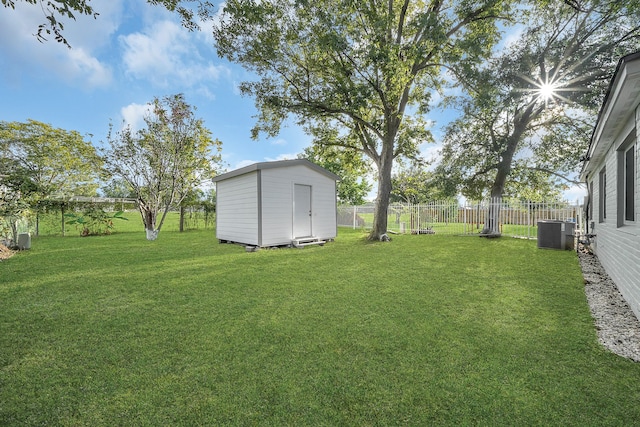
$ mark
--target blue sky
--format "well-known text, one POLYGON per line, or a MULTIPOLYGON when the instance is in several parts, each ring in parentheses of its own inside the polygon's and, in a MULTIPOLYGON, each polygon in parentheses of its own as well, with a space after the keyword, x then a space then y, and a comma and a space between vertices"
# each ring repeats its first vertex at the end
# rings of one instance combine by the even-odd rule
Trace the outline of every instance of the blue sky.
MULTIPOLYGON (((237 87, 239 83, 254 77, 239 66, 217 57, 210 31, 190 32, 182 28, 176 16, 161 8, 148 5, 145 0, 92 0, 91 4, 100 15, 96 18, 78 15, 76 21, 66 22, 64 33, 72 49, 54 41, 40 43, 33 35, 45 18, 40 7, 17 2, 15 10, 0 8, 0 121, 23 121, 34 119, 63 129, 80 131, 98 147, 104 142, 110 121, 119 126, 123 120, 135 126, 141 123, 146 104, 155 97, 183 93, 189 103, 197 108, 197 116, 202 118, 214 136, 223 142, 223 157, 230 170, 256 162, 293 158, 311 143, 311 139, 293 123, 285 127, 277 137, 252 140, 250 134, 256 112, 252 98, 241 97, 237 87)), ((453 118, 453 113, 434 109, 428 118, 434 122, 433 132, 437 143, 422 145, 421 150, 427 159, 437 155, 441 135, 440 128, 453 118)), ((575 189, 564 196, 571 201, 582 196, 582 190, 575 189)))

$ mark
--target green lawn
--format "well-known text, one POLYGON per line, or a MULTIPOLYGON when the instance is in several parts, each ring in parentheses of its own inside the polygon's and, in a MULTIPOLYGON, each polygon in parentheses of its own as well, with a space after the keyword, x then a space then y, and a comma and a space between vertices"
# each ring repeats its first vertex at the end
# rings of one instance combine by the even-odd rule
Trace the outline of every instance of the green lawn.
POLYGON ((32 249, 0 263, 0 425, 173 425, 327 425, 634 425, 640 418, 640 365, 614 355, 599 346, 585 297, 578 262, 573 252, 538 250, 534 241, 444 236, 394 236, 391 243, 366 243, 361 232, 341 228, 337 240, 323 247, 246 252, 242 246, 218 244, 212 231, 161 232, 158 241, 147 242, 142 229, 103 237, 41 237, 33 240, 32 249))

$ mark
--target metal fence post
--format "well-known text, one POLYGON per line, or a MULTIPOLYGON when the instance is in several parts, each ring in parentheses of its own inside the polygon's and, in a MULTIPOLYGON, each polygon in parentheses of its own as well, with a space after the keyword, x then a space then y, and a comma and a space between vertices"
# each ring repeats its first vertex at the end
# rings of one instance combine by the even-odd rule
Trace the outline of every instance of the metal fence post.
POLYGON ((357 211, 357 206, 353 206, 353 218, 352 227, 355 231, 356 227, 357 211))

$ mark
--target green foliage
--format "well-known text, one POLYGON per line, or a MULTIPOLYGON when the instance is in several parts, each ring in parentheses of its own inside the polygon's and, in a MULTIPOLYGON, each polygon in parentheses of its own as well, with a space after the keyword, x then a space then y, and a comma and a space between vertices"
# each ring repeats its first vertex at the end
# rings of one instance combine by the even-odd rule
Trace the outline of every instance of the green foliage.
POLYGON ((541 171, 531 168, 526 168, 514 167, 511 173, 511 178, 505 187, 504 194, 507 198, 523 201, 534 202, 538 203, 545 202, 558 202, 562 200, 562 191, 568 189, 566 182, 562 179, 549 174, 546 170, 541 171))
MULTIPOLYGON (((44 16, 45 23, 39 25, 35 35, 40 42, 47 41, 49 36, 53 35, 56 41, 65 45, 70 48, 71 46, 64 36, 64 21, 68 19, 75 20, 76 14, 91 16, 96 20, 100 12, 90 4, 92 0, 49 0, 45 2, 41 0, 2 0, 2 5, 6 8, 15 9, 15 4, 22 1, 28 4, 36 5, 40 7, 44 16)), ((198 18, 207 20, 213 17, 214 5, 208 1, 194 0, 147 0, 147 4, 160 5, 171 11, 175 11, 181 18, 183 26, 190 30, 199 29, 198 18), (196 11, 185 4, 197 3, 196 11)))
POLYGON ((204 121, 195 115, 195 108, 187 103, 182 94, 156 98, 150 104, 153 112, 145 118, 146 128, 134 133, 129 126, 115 132, 111 125, 107 140, 110 148, 104 151, 103 156, 106 170, 115 178, 124 181, 134 194, 149 238, 153 240, 157 235, 170 208, 177 208, 201 184, 212 178, 220 167, 221 161, 221 141, 211 138, 211 133, 204 125, 204 121), (163 214, 158 221, 158 213, 163 214))
POLYGON ((4 162, 13 162, 9 178, 22 183, 13 185, 14 189, 19 186, 23 190, 28 187, 31 194, 36 198, 44 198, 50 196, 95 196, 97 187, 96 183, 101 165, 94 146, 76 131, 69 131, 53 127, 48 124, 29 119, 26 123, 14 122, 0 122, 0 147, 4 162))
POLYGON ((443 84, 442 69, 460 70, 477 66, 488 55, 499 36, 496 21, 507 18, 510 2, 501 0, 467 1, 416 1, 358 2, 335 0, 304 1, 294 0, 228 0, 214 29, 216 46, 220 55, 257 73, 260 79, 240 84, 242 92, 255 98, 259 113, 253 136, 263 132, 275 136, 286 116, 292 115, 314 136, 316 144, 338 146, 362 153, 370 158, 377 168, 378 187, 376 221, 371 235, 374 239, 386 231, 386 210, 391 189, 391 172, 395 158, 416 158, 419 144, 432 140, 424 115, 430 108, 431 93, 443 84))
POLYGON ((30 178, 28 171, 24 168, 15 160, 7 157, 7 153, 2 147, 7 143, 0 141, 0 237, 8 239, 13 244, 17 243, 18 227, 18 222, 25 217, 31 212, 30 199, 37 188, 30 178))
POLYGON ((67 219, 66 224, 75 226, 80 229, 80 234, 83 236, 111 234, 114 228, 114 224, 113 220, 129 220, 124 215, 124 211, 120 211, 113 213, 108 213, 93 204, 84 209, 83 214, 71 213, 64 214, 67 219))
POLYGON ((354 205, 359 205, 364 203, 366 197, 371 190, 372 186, 366 179, 369 168, 363 158, 361 153, 356 151, 333 146, 321 145, 315 145, 306 149, 299 156, 319 165, 340 177, 340 179, 337 183, 337 196, 339 203, 354 205))
POLYGON ((502 51, 497 52, 484 68, 464 75, 469 95, 456 104, 463 112, 462 116, 450 124, 444 141, 443 162, 440 171, 468 197, 515 195, 522 192, 528 183, 532 185, 526 192, 556 193, 563 186, 556 178, 575 184, 575 177, 581 165, 580 158, 588 146, 592 130, 609 81, 621 56, 640 49, 640 7, 637 2, 613 2, 597 0, 575 0, 562 2, 539 1, 524 9, 519 19, 525 26, 522 36, 502 51))
POLYGON ((34 239, 31 250, 2 263, 0 278, 0 425, 267 425, 271 426, 372 425, 440 425, 553 426, 634 425, 640 417, 640 365, 609 353, 598 344, 575 253, 537 250, 535 242, 512 239, 486 241, 476 238, 432 236, 394 236, 395 246, 367 243, 362 232, 340 229, 335 243, 302 250, 267 250, 247 254, 242 246, 215 244, 211 231, 168 233, 154 245, 147 245, 130 232, 89 239, 76 237, 34 239))
POLYGON ((55 198, 73 195, 95 195, 96 186, 95 182, 99 175, 99 162, 96 152, 90 142, 86 142, 78 132, 54 128, 50 125, 29 119, 26 123, 12 122, 0 122, 0 221, 11 231, 13 242, 17 237, 17 222, 31 214, 50 198, 55 198))
POLYGON ((439 177, 419 164, 414 164, 408 167, 400 169, 392 178, 392 183, 391 202, 396 202, 413 204, 426 203, 436 201, 442 201, 455 196, 455 193, 447 193, 444 189, 439 177))
POLYGON ((105 184, 100 189, 104 197, 113 198, 134 198, 136 197, 135 193, 130 185, 124 179, 112 178, 105 184))

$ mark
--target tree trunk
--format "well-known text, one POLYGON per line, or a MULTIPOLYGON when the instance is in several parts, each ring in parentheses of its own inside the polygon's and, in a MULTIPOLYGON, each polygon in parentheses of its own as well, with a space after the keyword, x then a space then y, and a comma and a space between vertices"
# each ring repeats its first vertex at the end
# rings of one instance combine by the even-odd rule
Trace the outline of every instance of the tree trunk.
POLYGON ((506 180, 509 175, 511 168, 511 159, 507 160, 507 156, 505 155, 500 163, 491 191, 488 209, 484 227, 479 234, 491 237, 497 237, 501 235, 499 224, 502 198, 503 193, 506 180))
POLYGON ((151 241, 156 240, 159 232, 155 227, 156 213, 152 211, 141 205, 139 206, 140 212, 142 217, 146 232, 146 238, 151 241))
POLYGON ((65 212, 65 207, 64 203, 61 203, 61 231, 63 238, 65 235, 65 222, 64 218, 65 212))
POLYGON ((373 228, 370 233, 368 239, 371 240, 388 240, 387 232, 388 220, 387 214, 392 186, 391 181, 393 158, 393 144, 390 148, 384 147, 382 153, 378 166, 378 186, 376 202, 374 213, 374 219, 373 228))
POLYGON ((487 214, 484 227, 480 234, 492 237, 496 237, 501 235, 499 224, 502 198, 505 184, 511 169, 511 159, 507 160, 507 155, 505 154, 499 166, 491 191, 487 214))
POLYGON ((480 233, 482 236, 489 237, 497 237, 501 236, 500 226, 500 222, 501 203, 502 201, 501 197, 491 197, 488 204, 487 213, 484 226, 480 233))
POLYGON ((497 237, 501 235, 499 226, 502 197, 505 185, 511 171, 513 159, 525 130, 534 116, 532 113, 533 106, 530 106, 515 120, 513 133, 507 139, 506 147, 502 154, 500 163, 498 164, 496 177, 492 186, 490 195, 489 206, 484 227, 480 234, 490 237, 497 237))
POLYGON ((17 248, 18 246, 18 218, 13 218, 9 217, 9 221, 8 222, 10 226, 12 235, 12 238, 10 246, 12 248, 17 248))
POLYGON ((179 232, 183 232, 184 230, 184 222, 185 210, 184 206, 180 206, 179 228, 179 232))

